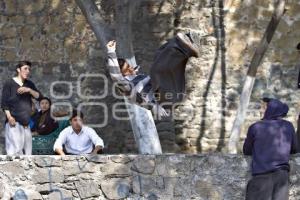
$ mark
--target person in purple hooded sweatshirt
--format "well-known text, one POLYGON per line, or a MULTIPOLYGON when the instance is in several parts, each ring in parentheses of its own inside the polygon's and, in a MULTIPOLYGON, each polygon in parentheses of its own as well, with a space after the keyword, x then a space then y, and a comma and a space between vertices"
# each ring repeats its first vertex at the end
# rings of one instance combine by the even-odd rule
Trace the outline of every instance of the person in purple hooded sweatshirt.
POLYGON ((248 130, 247 136, 244 143, 243 152, 246 155, 252 155, 252 178, 248 183, 246 193, 246 200, 284 200, 288 199, 289 183, 288 179, 289 177, 289 163, 290 154, 296 153, 298 146, 294 128, 292 123, 283 119, 281 119, 287 115, 289 109, 287 105, 276 99, 264 99, 263 101, 267 100, 267 107, 263 119, 251 125, 248 130))

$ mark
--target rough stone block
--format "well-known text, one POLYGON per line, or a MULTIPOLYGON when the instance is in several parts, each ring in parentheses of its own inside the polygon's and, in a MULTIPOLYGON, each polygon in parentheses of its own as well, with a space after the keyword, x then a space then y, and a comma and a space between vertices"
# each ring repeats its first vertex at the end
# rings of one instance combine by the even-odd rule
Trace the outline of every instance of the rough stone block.
POLYGON ((35 183, 41 184, 42 183, 57 183, 64 182, 64 176, 63 172, 61 168, 49 168, 51 169, 45 168, 36 168, 32 176, 32 181, 35 183))
POLYGON ((75 181, 75 185, 78 192, 80 196, 80 198, 84 199, 87 198, 100 196, 100 191, 96 182, 90 180, 89 182, 88 180, 86 181, 81 180, 76 182, 75 181))
POLYGON ((132 174, 129 166, 125 164, 113 163, 109 163, 100 167, 101 173, 102 171, 105 176, 107 176, 111 177, 116 176, 130 176, 132 174))
POLYGON ((143 174, 152 174, 154 172, 156 163, 153 156, 145 156, 141 157, 137 157, 133 162, 132 170, 136 171, 143 174))
POLYGON ((71 191, 60 188, 55 188, 54 191, 51 192, 48 196, 49 200, 67 199, 73 199, 73 196, 71 191))
POLYGON ((55 158, 51 157, 46 157, 46 156, 44 157, 36 156, 34 159, 35 164, 39 167, 44 167, 42 168, 49 167, 61 167, 62 165, 62 160, 58 157, 55 158))
POLYGON ((109 199, 121 199, 125 198, 129 195, 131 188, 130 180, 129 179, 125 179, 113 178, 114 179, 109 179, 101 183, 101 188, 105 196, 109 199))

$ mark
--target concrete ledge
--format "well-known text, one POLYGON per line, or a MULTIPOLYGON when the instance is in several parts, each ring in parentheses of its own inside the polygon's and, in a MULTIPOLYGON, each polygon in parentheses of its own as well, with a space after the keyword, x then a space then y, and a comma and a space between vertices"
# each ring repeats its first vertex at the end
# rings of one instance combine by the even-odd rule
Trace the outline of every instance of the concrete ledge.
MULTIPOLYGON (((79 199, 172 199, 235 200, 244 199, 245 190, 247 181, 251 176, 249 169, 250 158, 239 155, 205 154, 194 155, 176 154, 166 154, 164 155, 108 155, 86 156, 24 156, 18 157, 0 156, 0 199, 8 199, 16 195, 27 197, 29 199, 51 199, 55 200, 64 198, 79 199)), ((300 156, 299 154, 292 157, 290 162, 291 166, 291 173, 290 178, 291 182, 290 195, 290 200, 296 200, 300 199, 300 156)))

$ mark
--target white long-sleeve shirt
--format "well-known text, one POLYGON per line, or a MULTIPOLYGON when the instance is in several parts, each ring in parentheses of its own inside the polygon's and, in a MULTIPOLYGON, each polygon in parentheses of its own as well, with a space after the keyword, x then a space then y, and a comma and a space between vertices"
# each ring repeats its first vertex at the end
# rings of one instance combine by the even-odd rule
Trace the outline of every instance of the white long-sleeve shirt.
POLYGON ((108 49, 107 56, 108 56, 107 60, 107 64, 109 71, 111 77, 113 81, 117 83, 117 87, 123 92, 128 92, 130 93, 132 89, 132 84, 126 79, 125 79, 121 73, 117 58, 117 56, 115 50, 111 49, 108 49))
POLYGON ((83 126, 81 130, 78 134, 73 130, 72 126, 68 126, 70 127, 65 128, 59 135, 53 147, 54 151, 58 148, 62 149, 64 144, 67 153, 72 154, 78 155, 81 154, 86 154, 91 153, 93 149, 93 145, 96 146, 101 146, 103 149, 104 145, 103 140, 98 136, 94 129, 91 128, 86 126, 83 126))

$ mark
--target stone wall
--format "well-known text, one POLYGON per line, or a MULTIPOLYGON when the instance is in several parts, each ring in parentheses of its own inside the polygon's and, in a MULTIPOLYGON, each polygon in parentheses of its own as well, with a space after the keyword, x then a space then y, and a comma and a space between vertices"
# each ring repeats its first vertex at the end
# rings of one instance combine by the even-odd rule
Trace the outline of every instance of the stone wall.
MULTIPOLYGON (((201 58, 191 60, 190 64, 187 68, 187 98, 184 104, 188 112, 178 112, 187 115, 187 119, 176 122, 176 140, 183 152, 203 152, 226 151, 226 147, 239 102, 245 76, 253 54, 262 37, 274 9, 272 1, 263 1, 257 0, 249 1, 228 0, 224 1, 212 1, 204 6, 205 4, 188 1, 185 6, 189 9, 183 12, 179 28, 187 28, 197 32, 205 30, 202 26, 206 24, 214 29, 214 35, 201 38, 200 42, 201 58)), ((295 10, 300 6, 299 1, 288 1, 286 12, 280 23, 263 61, 259 67, 246 118, 242 129, 240 146, 241 146, 249 125, 262 117, 260 99, 264 93, 271 94, 285 102, 291 107, 287 119, 292 121, 295 126, 300 107, 300 93, 297 89, 297 78, 300 68, 299 63, 300 57, 295 48, 300 39, 298 15, 295 10)))
MULTIPOLYGON (((190 153, 203 152, 226 151, 226 145, 237 108, 245 74, 254 51, 264 31, 274 9, 272 0, 265 1, 259 0, 228 0, 224 1, 212 0, 140 0, 133 19, 133 44, 137 60, 142 67, 142 71, 148 72, 156 49, 167 39, 171 37, 179 31, 190 31, 195 37, 201 53, 199 58, 190 60, 187 66, 187 98, 174 112, 174 119, 167 119, 156 122, 164 152, 185 152, 190 153)), ((30 0, 26 1, 16 0, 0 0, 0 74, 2 78, 0 84, 0 90, 5 80, 13 76, 15 61, 26 59, 33 62, 32 79, 43 94, 52 98, 53 102, 60 104, 64 109, 67 103, 73 106, 83 105, 87 114, 87 124, 100 124, 107 119, 107 125, 96 129, 107 145, 106 151, 110 153, 121 153, 136 152, 135 144, 129 121, 115 119, 112 114, 113 104, 120 101, 112 96, 111 81, 108 81, 108 94, 103 98, 87 97, 92 94, 101 95, 105 91, 103 80, 99 77, 82 75, 99 74, 108 75, 105 66, 105 52, 101 48, 80 10, 72 0, 30 0), (107 106, 108 116, 104 114, 103 105, 107 106), (52 87, 54 93, 50 93, 52 87)), ((299 103, 300 95, 296 88, 299 56, 295 51, 295 46, 300 38, 298 9, 300 4, 297 0, 288 2, 288 9, 280 24, 264 60, 259 69, 246 121, 243 127, 241 143, 249 124, 261 118, 260 111, 259 97, 265 92, 270 93, 288 103, 290 107, 289 119, 296 125, 296 116, 299 111, 299 103)), ((114 25, 114 1, 97 0, 97 4, 107 24, 114 25)), ((0 120, 4 121, 4 114, 0 114, 0 120)), ((3 146, 4 140, 2 136, 0 142, 3 146)))
MULTIPOLYGON (((216 154, 198 155, 175 155, 171 154, 158 156, 146 155, 101 155, 89 157, 79 156, 81 157, 70 156, 60 157, 56 156, 40 157, 42 156, 28 157, 12 157, 0 156, 0 198, 6 200, 15 195, 20 195, 25 193, 29 200, 36 199, 34 200, 45 199, 51 200, 66 199, 98 199, 126 199, 130 200, 145 199, 153 200, 158 199, 162 199, 166 200, 170 199, 227 200, 240 200, 244 199, 246 185, 251 175, 249 171, 249 159, 242 156, 216 154)), ((300 156, 293 156, 290 163, 291 167, 290 180, 290 200, 298 200, 300 197, 300 156)))

